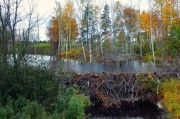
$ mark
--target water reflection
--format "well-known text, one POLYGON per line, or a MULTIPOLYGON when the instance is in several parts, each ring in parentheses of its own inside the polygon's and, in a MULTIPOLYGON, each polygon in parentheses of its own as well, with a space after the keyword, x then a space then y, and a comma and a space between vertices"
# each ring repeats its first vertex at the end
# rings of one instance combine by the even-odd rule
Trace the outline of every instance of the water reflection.
POLYGON ((152 62, 145 63, 141 63, 137 61, 131 61, 127 63, 124 63, 120 65, 112 64, 96 63, 84 63, 77 61, 69 59, 62 59, 62 60, 64 63, 64 67, 68 70, 70 70, 81 73, 93 73, 110 72, 117 72, 115 73, 122 72, 128 72, 132 73, 139 72, 145 73, 146 72, 153 72, 161 70, 155 66, 152 62))
POLYGON ((45 66, 49 68, 58 68, 59 66, 59 62, 63 62, 63 63, 64 69, 69 70, 80 73, 93 73, 110 72, 118 73, 123 72, 127 72, 131 73, 140 72, 144 73, 147 72, 156 72, 161 70, 156 66, 156 65, 151 62, 145 63, 141 63, 138 61, 134 61, 124 62, 120 64, 113 64, 95 63, 89 63, 81 62, 76 60, 68 59, 62 59, 59 61, 57 57, 53 56, 39 55, 28 55, 27 57, 29 64, 34 65, 34 66, 41 65, 45 66))

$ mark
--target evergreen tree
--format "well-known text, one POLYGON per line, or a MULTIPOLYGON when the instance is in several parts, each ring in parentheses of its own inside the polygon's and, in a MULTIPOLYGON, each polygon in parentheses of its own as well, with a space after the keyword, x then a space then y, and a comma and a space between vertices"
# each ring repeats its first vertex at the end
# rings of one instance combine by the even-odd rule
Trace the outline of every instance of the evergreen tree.
POLYGON ((170 39, 168 43, 167 42, 168 51, 168 55, 173 56, 179 55, 178 56, 180 55, 180 46, 179 48, 180 44, 180 22, 179 22, 177 27, 174 26, 176 25, 172 25, 170 32, 170 39))
POLYGON ((83 17, 81 23, 81 37, 83 41, 84 42, 88 42, 88 40, 90 40, 92 33, 92 24, 93 22, 92 21, 93 17, 92 19, 93 16, 92 7, 87 5, 85 8, 83 15, 83 17))
POLYGON ((115 9, 114 8, 115 19, 112 26, 113 30, 113 35, 114 33, 113 38, 114 36, 114 42, 117 38, 117 35, 118 37, 121 33, 123 29, 123 14, 122 10, 123 12, 122 7, 120 3, 121 2, 116 2, 115 9))
POLYGON ((88 0, 87 5, 85 8, 84 13, 82 18, 81 31, 81 36, 83 43, 86 43, 86 50, 88 50, 88 45, 89 47, 89 60, 91 64, 92 62, 92 47, 91 49, 92 45, 91 47, 92 40, 91 42, 92 38, 92 31, 93 27, 92 29, 93 24, 92 26, 93 22, 93 10, 91 5, 90 4, 89 0, 88 0))
POLYGON ((101 22, 102 36, 104 38, 108 38, 106 37, 110 34, 111 26, 111 22, 109 14, 110 14, 109 7, 106 3, 106 5, 104 7, 103 13, 101 17, 101 22))
POLYGON ((99 10, 98 6, 94 6, 96 7, 93 7, 92 20, 92 40, 93 40, 97 39, 98 33, 98 11, 99 13, 98 9, 99 10))

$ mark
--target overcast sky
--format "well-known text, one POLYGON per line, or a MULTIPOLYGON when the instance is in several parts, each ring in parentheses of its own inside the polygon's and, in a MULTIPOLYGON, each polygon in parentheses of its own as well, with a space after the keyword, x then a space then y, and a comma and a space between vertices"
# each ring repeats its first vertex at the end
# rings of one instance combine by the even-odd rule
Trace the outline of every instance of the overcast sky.
MULTIPOLYGON (((55 13, 54 10, 55 6, 55 2, 56 0, 39 0, 38 6, 37 7, 37 11, 40 15, 41 16, 45 16, 43 17, 47 18, 47 22, 45 22, 42 26, 41 24, 40 31, 40 40, 48 40, 48 38, 46 36, 46 29, 48 28, 46 28, 48 24, 48 22, 55 13)), ((138 0, 118 0, 124 5, 131 5, 130 2, 130 1, 132 2, 132 6, 135 7, 138 5, 136 4, 138 0)), ((147 10, 148 8, 148 6, 147 1, 149 0, 140 0, 142 1, 141 4, 141 10, 147 10)), ((105 4, 106 3, 110 3, 110 0, 91 0, 97 3, 101 2, 101 3, 105 4)), ((58 1, 62 4, 64 5, 65 1, 69 1, 67 0, 57 0, 58 1)), ((75 1, 74 2, 77 0, 71 0, 72 2, 75 1)), ((113 1, 118 1, 116 0, 115 0, 113 1)))

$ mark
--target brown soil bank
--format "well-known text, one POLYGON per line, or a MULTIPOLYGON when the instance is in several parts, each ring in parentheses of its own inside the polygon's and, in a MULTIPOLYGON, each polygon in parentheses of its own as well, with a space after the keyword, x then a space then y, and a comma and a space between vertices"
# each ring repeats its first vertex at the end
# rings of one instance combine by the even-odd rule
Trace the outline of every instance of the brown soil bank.
POLYGON ((88 112, 92 112, 92 110, 96 110, 96 113, 111 114, 121 111, 135 110, 142 109, 148 109, 146 108, 156 109, 157 107, 157 102, 161 101, 163 97, 161 92, 160 89, 160 82, 168 78, 179 78, 179 73, 169 73, 165 72, 163 73, 148 73, 144 74, 140 73, 131 74, 127 73, 115 74, 111 73, 91 74, 78 74, 74 75, 73 79, 69 80, 66 85, 73 84, 77 84, 85 95, 89 96, 92 103, 92 107, 87 110, 88 112))

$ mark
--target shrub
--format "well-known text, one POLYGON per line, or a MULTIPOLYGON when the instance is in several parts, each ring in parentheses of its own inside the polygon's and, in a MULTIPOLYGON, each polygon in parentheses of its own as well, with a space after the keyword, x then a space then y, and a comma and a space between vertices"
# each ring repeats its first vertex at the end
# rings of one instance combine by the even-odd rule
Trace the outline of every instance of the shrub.
POLYGON ((0 119, 60 119, 62 118, 67 119, 71 118, 72 119, 83 119, 85 116, 85 109, 89 104, 89 99, 79 91, 79 87, 72 85, 66 86, 66 81, 72 77, 72 72, 67 72, 62 69, 62 67, 55 73, 41 67, 23 66, 14 67, 12 66, 8 66, 3 68, 0 67, 3 73, 0 78, 0 119))
POLYGON ((169 112, 176 117, 180 117, 180 81, 177 79, 169 79, 165 81, 164 81, 161 86, 161 89, 164 97, 163 99, 163 103, 169 112))
POLYGON ((85 117, 85 108, 89 106, 90 106, 90 102, 88 98, 83 94, 81 94, 78 90, 73 88, 74 87, 72 87, 68 89, 67 92, 67 96, 69 96, 68 104, 67 108, 67 112, 65 116, 68 119, 84 119, 85 117))
POLYGON ((59 118, 70 119, 84 119, 85 117, 85 108, 89 106, 90 106, 90 102, 89 98, 85 96, 85 95, 81 93, 77 85, 68 85, 70 86, 65 85, 67 79, 71 79, 72 75, 72 73, 70 72, 64 72, 60 70, 56 72, 56 80, 59 80, 59 93, 57 98, 56 109, 55 116, 59 115, 59 118))
POLYGON ((15 113, 14 109, 13 108, 12 101, 9 97, 8 102, 5 106, 0 106, 0 119, 8 119, 12 117, 15 113))
POLYGON ((43 106, 39 104, 36 102, 29 102, 23 109, 22 114, 20 118, 23 119, 49 119, 50 118, 46 112, 43 106))
POLYGON ((138 81, 138 85, 139 89, 143 89, 143 91, 148 92, 152 92, 153 93, 157 91, 158 86, 158 82, 155 78, 154 80, 153 76, 150 74, 143 75, 141 74, 137 76, 138 81))

